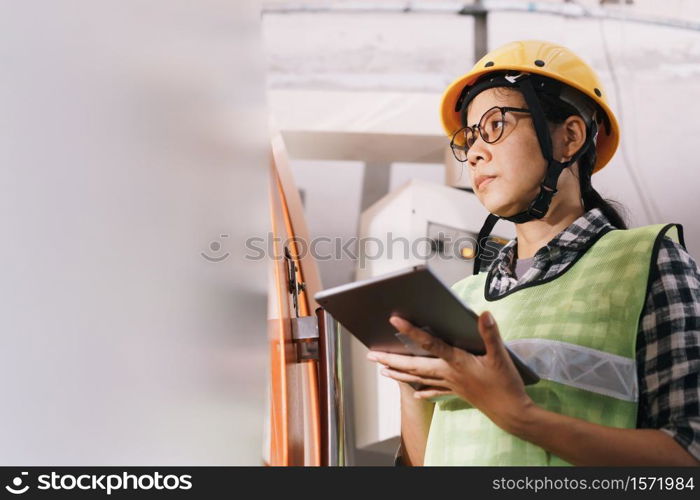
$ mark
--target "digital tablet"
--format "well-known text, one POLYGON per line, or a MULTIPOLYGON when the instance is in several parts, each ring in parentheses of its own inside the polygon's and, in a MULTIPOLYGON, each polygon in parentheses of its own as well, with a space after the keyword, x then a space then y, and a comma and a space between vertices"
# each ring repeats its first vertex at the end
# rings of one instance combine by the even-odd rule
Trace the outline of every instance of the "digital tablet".
MULTIPOLYGON (((371 350, 410 355, 433 356, 396 330, 389 322, 390 316, 395 314, 407 320, 451 345, 477 355, 484 355, 485 347, 478 330, 478 315, 470 309, 425 265, 418 265, 407 269, 360 281, 350 283, 318 292, 314 297, 318 304, 326 310, 354 336, 371 350)), ((539 381, 538 375, 513 353, 508 351, 525 384, 530 385, 539 381)))

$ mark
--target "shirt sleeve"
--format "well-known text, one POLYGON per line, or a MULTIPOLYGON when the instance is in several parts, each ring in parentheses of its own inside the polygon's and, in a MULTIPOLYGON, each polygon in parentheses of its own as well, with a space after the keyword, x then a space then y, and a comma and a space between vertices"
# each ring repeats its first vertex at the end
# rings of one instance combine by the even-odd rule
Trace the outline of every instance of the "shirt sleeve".
POLYGON ((639 400, 638 427, 659 429, 672 437, 694 457, 700 461, 700 278, 697 263, 682 246, 665 235, 661 242, 657 256, 656 265, 652 266, 648 290, 637 339, 636 359, 638 368, 639 400))

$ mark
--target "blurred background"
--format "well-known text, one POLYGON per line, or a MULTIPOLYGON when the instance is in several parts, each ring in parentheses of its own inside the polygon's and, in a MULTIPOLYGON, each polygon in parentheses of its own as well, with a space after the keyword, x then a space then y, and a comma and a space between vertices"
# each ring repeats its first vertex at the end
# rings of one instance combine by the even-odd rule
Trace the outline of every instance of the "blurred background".
MULTIPOLYGON (((437 108, 444 88, 489 50, 516 39, 542 39, 566 45, 587 60, 601 77, 622 128, 622 144, 611 164, 592 180, 600 193, 625 205, 630 226, 667 222, 682 223, 690 255, 700 256, 695 140, 700 99, 700 3, 691 0, 575 1, 263 1, 220 0, 131 2, 70 0, 12 2, 0 0, 0 110, 0 188, 3 278, 0 282, 0 387, 7 407, 0 418, 0 462, 4 465, 227 465, 277 463, 271 451, 280 438, 274 414, 314 432, 306 414, 275 406, 275 363, 289 367, 295 358, 276 359, 274 351, 291 342, 291 296, 279 270, 264 259, 250 259, 248 241, 275 233, 276 199, 291 215, 287 229, 309 237, 348 240, 389 230, 412 239, 442 230, 471 235, 487 214, 470 192, 468 175, 450 159, 437 108)), ((359 363, 362 350, 344 335, 345 464, 389 464, 397 443, 397 393, 359 363)), ((350 245, 356 254, 315 260, 306 267, 316 289, 332 287, 413 263, 410 259, 376 259, 365 267, 358 264, 362 249, 350 245)), ((469 263, 434 264, 448 281, 470 273, 469 263)), ((303 379, 305 399, 315 405, 313 379, 303 379)), ((494 233, 508 240, 513 228, 500 221, 494 233)), ((307 449, 299 463, 319 462, 307 449)), ((306 296, 308 315, 316 304, 306 296)))
POLYGON ((266 365, 265 332, 266 264, 244 259, 244 239, 264 232, 269 224, 267 186, 268 140, 259 8, 254 3, 215 0, 142 2, 65 0, 29 2, 0 1, 0 55, 3 76, 0 85, 0 214, 2 278, 0 282, 0 386, 5 404, 0 420, 0 463, 6 465, 221 465, 261 463, 266 365))

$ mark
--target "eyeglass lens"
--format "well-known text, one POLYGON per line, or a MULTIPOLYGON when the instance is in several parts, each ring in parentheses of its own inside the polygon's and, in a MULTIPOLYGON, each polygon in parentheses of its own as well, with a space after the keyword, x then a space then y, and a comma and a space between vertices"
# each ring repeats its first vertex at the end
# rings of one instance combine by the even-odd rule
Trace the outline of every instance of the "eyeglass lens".
POLYGON ((463 162, 467 160, 467 152, 477 140, 477 134, 481 134, 482 139, 488 143, 494 143, 500 139, 506 126, 505 114, 499 107, 494 107, 487 111, 482 117, 478 125, 461 129, 454 134, 451 144, 453 152, 458 160, 463 162))

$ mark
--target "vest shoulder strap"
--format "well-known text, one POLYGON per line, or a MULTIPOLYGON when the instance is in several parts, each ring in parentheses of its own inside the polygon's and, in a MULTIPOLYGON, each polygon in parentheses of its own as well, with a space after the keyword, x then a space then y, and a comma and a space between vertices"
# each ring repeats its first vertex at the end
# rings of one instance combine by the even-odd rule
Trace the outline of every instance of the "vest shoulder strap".
POLYGON ((622 230, 611 231, 609 238, 623 238, 638 239, 642 234, 646 234, 651 238, 655 238, 660 241, 665 235, 685 248, 685 243, 683 233, 683 226, 678 223, 662 223, 643 226, 622 230))

